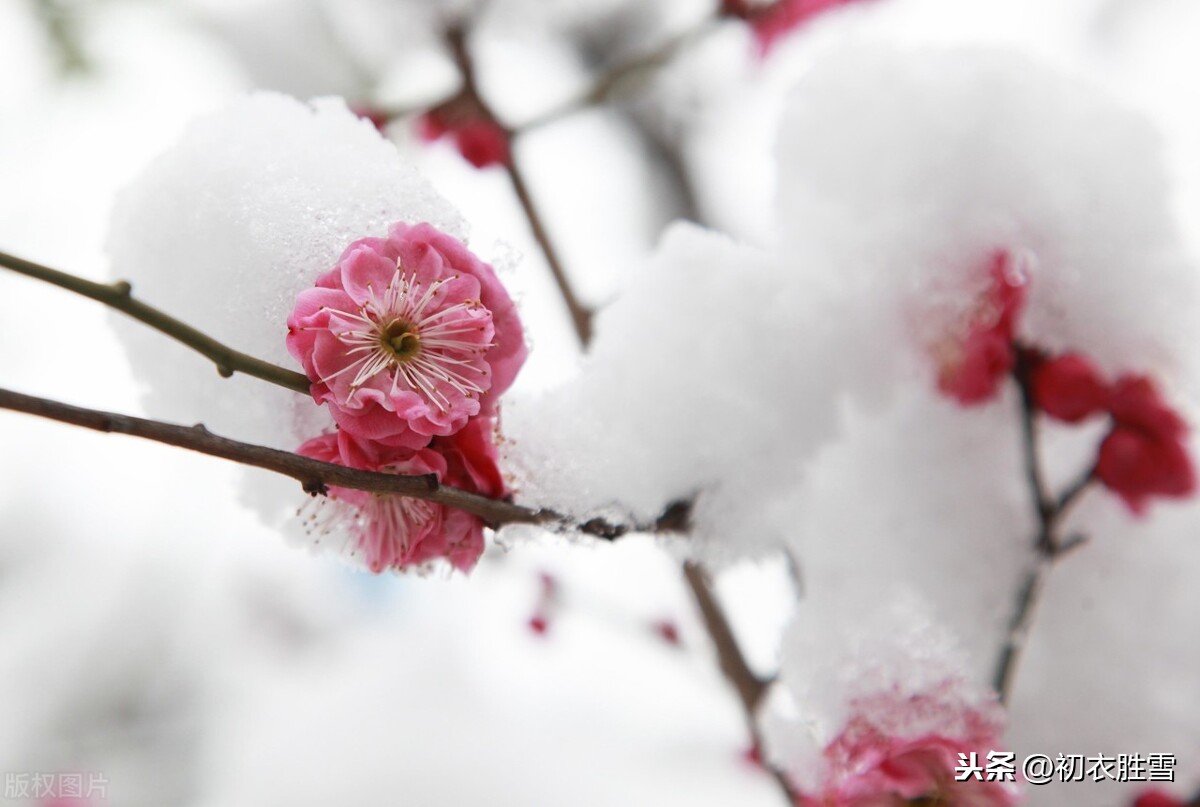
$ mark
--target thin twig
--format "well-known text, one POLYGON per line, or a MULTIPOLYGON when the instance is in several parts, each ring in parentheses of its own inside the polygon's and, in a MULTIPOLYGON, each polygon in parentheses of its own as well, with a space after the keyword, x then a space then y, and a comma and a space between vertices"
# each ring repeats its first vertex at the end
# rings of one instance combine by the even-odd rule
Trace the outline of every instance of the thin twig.
MULTIPOLYGON (((684 576, 699 609, 706 629, 714 645, 722 672, 738 694, 754 748, 761 753, 763 745, 757 717, 758 708, 770 684, 757 676, 750 668, 738 645, 732 629, 717 600, 710 578, 700 564, 694 561, 684 563, 684 576)), ((796 803, 796 795, 785 775, 763 760, 763 764, 772 775, 791 804, 796 803)))
MULTIPOLYGON (((684 576, 701 612, 704 624, 716 648, 722 672, 738 693, 754 747, 759 750, 762 746, 757 717, 757 708, 770 683, 758 678, 749 667, 741 653, 732 630, 717 601, 706 573, 698 563, 688 561, 684 566, 684 576)), ((511 158, 506 167, 514 190, 534 236, 545 256, 561 296, 570 314, 580 343, 585 347, 589 344, 592 333, 592 311, 580 303, 568 279, 522 174, 511 158)), ((462 76, 463 86, 460 96, 481 115, 503 129, 511 139, 516 133, 503 126, 478 92, 472 59, 466 44, 465 30, 454 28, 447 32, 447 41, 462 76)), ((602 100, 628 75, 666 60, 690 36, 684 36, 615 72, 595 87, 587 101, 592 103, 602 100)), ((691 502, 676 502, 664 514, 665 518, 674 510, 679 510, 681 517, 678 529, 686 531, 691 502)), ((768 768, 790 803, 795 803, 795 795, 783 772, 768 768)))
MULTIPOLYGON (((709 580, 701 566, 694 562, 684 564, 684 575, 700 610, 706 628, 716 648, 722 672, 738 693, 754 747, 759 750, 762 746, 757 717, 757 707, 770 683, 758 678, 748 666, 738 646, 732 630, 717 601, 709 580)), ((590 343, 592 311, 580 303, 568 279, 522 174, 511 157, 506 167, 516 195, 533 234, 545 256, 561 296, 571 316, 578 339, 584 348, 590 343)), ((503 125, 478 92, 473 63, 466 42, 466 32, 460 28, 451 28, 445 36, 463 80, 460 97, 480 115, 505 131, 510 139, 517 133, 503 125)), ((597 86, 587 100, 594 103, 606 97, 625 75, 663 61, 670 56, 686 37, 682 37, 661 49, 629 65, 627 71, 619 71, 597 86)), ((657 521, 666 521, 680 532, 689 528, 691 501, 674 502, 657 521)), ((768 768, 790 803, 795 803, 795 795, 783 772, 768 768)))
POLYGON ((273 364, 233 349, 191 326, 135 298, 130 283, 122 281, 107 284, 91 281, 11 255, 0 252, 0 265, 15 272, 59 287, 104 304, 142 322, 204 355, 215 364, 220 375, 227 377, 240 372, 300 393, 309 394, 310 382, 305 375, 273 364))
MULTIPOLYGON (((534 238, 543 254, 569 314, 581 345, 586 348, 591 338, 591 323, 593 312, 580 301, 568 278, 543 220, 534 202, 523 174, 516 162, 515 156, 511 155, 504 166, 534 238)), ((468 101, 482 117, 502 129, 510 140, 515 136, 498 118, 479 92, 472 58, 467 47, 465 30, 459 27, 451 27, 446 34, 446 40, 460 73, 463 84, 460 96, 468 101)))
POLYGON ((555 250, 544 224, 535 207, 523 174, 513 158, 505 166, 518 201, 525 213, 533 235, 541 248, 571 319, 577 337, 581 345, 586 348, 591 341, 593 311, 579 300, 555 250))
POLYGON ((202 424, 189 427, 115 413, 84 408, 0 388, 0 408, 21 412, 98 431, 130 435, 257 467, 296 479, 309 494, 325 494, 331 486, 417 498, 463 510, 479 517, 491 528, 512 524, 534 524, 557 530, 582 532, 604 540, 613 540, 631 532, 681 532, 688 521, 687 503, 673 503, 652 523, 618 523, 597 517, 583 522, 549 509, 533 509, 502 500, 492 499, 453 487, 441 485, 433 474, 406 476, 360 470, 316 460, 288 452, 225 438, 211 433, 202 424))
POLYGON ((514 130, 523 133, 561 119, 570 114, 611 100, 621 87, 640 75, 644 75, 666 64, 681 50, 715 30, 719 21, 719 17, 706 17, 693 27, 666 40, 653 49, 639 54, 606 70, 582 93, 576 97, 519 124, 514 130))
POLYGON ((684 575, 702 615, 704 623, 715 646, 722 671, 736 690, 747 714, 754 714, 767 688, 766 684, 760 680, 749 667, 741 653, 731 627, 718 604, 708 576, 701 566, 695 561, 687 561, 684 566, 684 575))
POLYGON ((1038 446, 1037 411, 1030 381, 1030 352, 1017 346, 1018 358, 1012 374, 1020 393, 1023 454, 1027 481, 1037 518, 1037 534, 1034 542, 1035 562, 1020 586, 1004 643, 997 664, 993 685, 1002 703, 1006 703, 1011 695, 1020 658, 1033 625, 1052 567, 1067 553, 1082 545, 1086 539, 1078 535, 1063 537, 1060 533, 1061 524, 1068 510, 1090 486, 1095 476, 1091 467, 1056 498, 1047 488, 1041 468, 1038 446))
POLYGON ((48 40, 56 52, 59 72, 64 76, 87 72, 90 67, 90 61, 82 45, 79 28, 79 15, 77 11, 68 7, 60 0, 35 0, 32 7, 35 14, 43 26, 48 40))
POLYGON ((1020 655, 1024 648, 1036 615, 1037 607, 1047 582, 1052 560, 1044 556, 1039 556, 1034 567, 1025 578, 1019 591, 1015 609, 1009 625, 1007 636, 997 667, 996 678, 994 685, 1002 703, 1006 703, 1011 693, 1020 655))

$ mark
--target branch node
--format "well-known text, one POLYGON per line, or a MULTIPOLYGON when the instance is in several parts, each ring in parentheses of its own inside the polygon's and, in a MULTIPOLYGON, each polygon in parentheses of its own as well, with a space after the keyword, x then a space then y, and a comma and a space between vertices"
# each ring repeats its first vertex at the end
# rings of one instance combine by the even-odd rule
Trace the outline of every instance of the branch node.
POLYGON ((1082 546, 1088 542, 1088 536, 1078 532, 1070 534, 1060 543, 1055 547, 1052 553, 1052 558, 1057 559, 1082 546))
POLYGON ((121 297, 128 299, 132 297, 132 286, 130 282, 125 280, 120 280, 112 283, 111 287, 115 293, 121 297))
POLYGON ((690 531, 693 499, 682 499, 670 503, 659 516, 656 520, 654 526, 654 532, 686 533, 690 531))
POLYGON ((220 376, 224 378, 228 378, 233 376, 235 371, 231 366, 219 362, 216 366, 217 371, 220 376))
POLYGON ((328 495, 328 488, 322 480, 315 478, 302 480, 302 486, 304 491, 311 496, 315 497, 321 495, 328 495))
POLYGON ((624 535, 629 530, 625 526, 613 524, 605 519, 599 517, 595 517, 579 525, 579 531, 606 540, 614 540, 624 535))

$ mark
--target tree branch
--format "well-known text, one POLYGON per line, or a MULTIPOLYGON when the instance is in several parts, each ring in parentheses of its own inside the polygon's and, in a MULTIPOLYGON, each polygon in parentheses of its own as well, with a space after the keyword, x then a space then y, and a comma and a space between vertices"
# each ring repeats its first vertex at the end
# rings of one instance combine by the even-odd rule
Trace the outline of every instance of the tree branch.
POLYGON ((1086 541, 1082 536, 1076 535, 1065 538, 1061 535, 1061 525, 1067 511, 1090 486, 1094 478, 1094 468, 1090 468, 1056 497, 1046 488, 1038 448, 1037 412, 1030 381, 1030 352, 1017 346, 1017 361, 1012 374, 1020 392, 1022 439, 1026 476, 1038 523, 1037 534, 1034 541, 1035 563, 1022 583, 1009 623, 1008 632, 997 663, 994 686, 1002 703, 1007 703, 1012 691, 1021 654, 1027 641, 1051 570, 1057 560, 1086 541))
MULTIPOLYGON (((757 710, 771 682, 759 678, 750 668, 741 652, 731 627, 718 602, 709 577, 700 564, 694 561, 684 563, 684 576, 699 609, 705 626, 717 652, 720 669, 737 693, 742 706, 753 746, 757 750, 761 751, 762 745, 761 733, 758 727, 757 710)), ((790 783, 782 773, 767 764, 764 759, 763 764, 776 780, 791 804, 796 803, 796 796, 790 783)))
POLYGON ((220 375, 227 377, 240 372, 297 392, 309 394, 310 383, 306 375, 270 363, 233 349, 202 332, 133 297, 131 285, 123 280, 108 284, 94 282, 5 253, 0 252, 0 265, 15 272, 56 286, 104 304, 134 318, 202 354, 215 364, 220 375))
POLYGON ((636 55, 604 71, 584 93, 572 99, 519 124, 514 131, 525 132, 560 119, 574 112, 611 100, 620 88, 636 77, 645 75, 661 67, 687 46, 716 30, 720 16, 707 16, 691 28, 665 40, 656 47, 636 55))
POLYGON ((577 531, 605 540, 613 540, 631 532, 680 532, 686 529, 689 505, 686 501, 673 503, 651 523, 621 523, 595 518, 582 522, 553 510, 528 508, 508 501, 493 499, 439 483, 435 475, 406 476, 360 470, 320 461, 272 448, 241 442, 212 434, 202 424, 189 427, 115 413, 83 408, 0 388, 0 407, 98 431, 130 435, 257 467, 296 479, 307 493, 324 495, 331 486, 417 498, 459 509, 480 517, 489 527, 496 528, 510 524, 532 524, 559 531, 577 531))
MULTIPOLYGON (((510 154, 510 158, 504 165, 515 194, 530 227, 533 236, 545 258, 571 319, 581 346, 586 347, 590 341, 593 311, 580 301, 568 278, 543 220, 533 200, 523 173, 516 162, 515 155, 510 154)), ((479 115, 504 131, 510 142, 517 134, 499 120, 478 90, 473 61, 466 45, 466 31, 460 27, 451 27, 446 33, 446 41, 461 75, 463 85, 460 95, 479 115)))
POLYGON ((742 655, 733 632, 718 603, 709 578, 700 564, 694 561, 684 563, 684 576, 699 608, 705 625, 717 651, 719 662, 723 673, 736 690, 747 714, 754 714, 767 688, 767 684, 760 680, 749 667, 742 655))
MULTIPOLYGON (((716 648, 722 672, 738 693, 754 747, 759 750, 762 746, 756 710, 769 684, 759 679, 750 669, 740 651, 732 630, 717 601, 706 574, 699 564, 690 561, 684 564, 684 576, 701 612, 704 624, 716 648)), ((579 301, 571 285, 515 159, 510 159, 506 166, 515 193, 534 236, 546 258, 561 296, 571 316, 580 343, 585 349, 591 340, 593 312, 579 301)), ((499 120, 478 91, 473 64, 466 42, 466 32, 461 28, 452 28, 446 32, 446 39, 464 83, 458 100, 472 107, 476 113, 502 129, 510 139, 518 133, 499 120)), ((586 104, 601 101, 627 76, 662 63, 697 31, 666 43, 661 48, 616 70, 600 82, 586 99, 586 104)), ((657 525, 667 524, 676 531, 688 531, 691 501, 673 502, 658 519, 657 525)), ((796 803, 795 794, 785 776, 778 770, 768 768, 790 803, 796 803)), ((548 117, 526 127, 544 123, 548 117)), ((572 104, 558 112, 570 111, 572 104)))

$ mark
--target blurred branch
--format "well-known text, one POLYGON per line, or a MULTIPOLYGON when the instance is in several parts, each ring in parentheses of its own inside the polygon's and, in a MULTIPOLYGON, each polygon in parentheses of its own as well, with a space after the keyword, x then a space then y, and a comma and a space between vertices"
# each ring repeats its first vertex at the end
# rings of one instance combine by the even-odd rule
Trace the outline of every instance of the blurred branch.
POLYGON ((684 48, 708 35, 716 27, 717 19, 713 17, 704 19, 694 27, 666 40, 656 48, 619 65, 604 73, 591 88, 585 97, 585 103, 595 104, 607 101, 625 84, 660 68, 671 60, 684 48))
MULTIPOLYGON (((570 316, 581 346, 587 347, 591 336, 591 323, 593 312, 579 300, 568 278, 542 218, 534 202, 523 174, 512 155, 505 164, 514 192, 528 222, 533 235, 545 258, 570 316)), ((459 98, 474 108, 479 116, 503 130, 510 141, 517 134, 502 123, 478 91, 474 64, 466 44, 466 31, 460 27, 451 27, 446 33, 446 41, 464 83, 459 98)))
POLYGON ((276 449, 242 442, 215 435, 200 424, 189 427, 120 414, 79 407, 0 388, 0 408, 29 414, 102 432, 126 434, 229 460, 294 478, 312 495, 324 495, 333 486, 384 494, 402 495, 456 508, 480 517, 489 527, 496 528, 510 524, 534 524, 562 531, 576 531, 606 540, 613 540, 631 532, 682 532, 687 528, 690 506, 687 502, 672 503, 654 522, 624 524, 596 518, 581 522, 550 509, 535 509, 441 485, 434 474, 407 476, 359 470, 320 461, 276 449))
POLYGON ((1018 359, 1012 373, 1020 392, 1022 436, 1026 476, 1037 516, 1038 528, 1034 543, 1035 563, 1022 583, 1010 621, 1007 636, 998 661, 993 685, 1003 704, 1010 698, 1020 657, 1029 636, 1050 572, 1056 561, 1085 542, 1085 537, 1078 535, 1062 536, 1061 526, 1067 512, 1094 480, 1094 469, 1090 468, 1056 497, 1048 490, 1041 468, 1038 446, 1037 411, 1031 387, 1029 353, 1018 346, 1018 359))
MULTIPOLYGON (((710 579, 700 564, 694 561, 684 563, 684 576, 699 608, 705 625, 717 651, 722 672, 736 690, 748 716, 753 716, 768 686, 766 682, 759 679, 749 667, 740 650, 733 632, 718 603, 710 579)), ((751 719, 752 728, 757 732, 751 719)))
POLYGON ((57 57, 59 71, 63 76, 85 72, 89 67, 89 61, 80 42, 77 26, 77 19, 61 0, 32 0, 33 11, 45 30, 47 38, 54 49, 57 57))
MULTIPOLYGON (((684 575, 700 610, 705 627, 716 648, 722 671, 739 695, 755 750, 762 747, 756 712, 769 683, 758 678, 749 667, 741 653, 732 630, 720 607, 707 575, 699 564, 690 561, 684 564, 684 575)), ((564 302, 572 318, 579 341, 586 348, 592 335, 591 322, 593 312, 579 302, 567 277, 515 160, 510 159, 506 167, 515 192, 532 231, 546 258, 564 302)), ((471 105, 477 114, 502 129, 510 139, 518 133, 503 125, 478 92, 473 63, 466 42, 466 32, 460 28, 451 28, 445 36, 463 80, 463 88, 456 102, 471 105)), ((626 76, 662 63, 691 36, 685 36, 670 42, 658 50, 617 70, 595 88, 585 101, 590 104, 606 97, 626 76)), ((672 519, 678 531, 687 531, 689 524, 691 501, 673 503, 659 520, 675 514, 672 519)), ((769 769, 790 803, 797 801, 790 785, 780 771, 769 769)))
POLYGON ((684 48, 701 39, 717 28, 718 17, 705 17, 693 27, 665 41, 655 48, 614 66, 601 74, 586 92, 575 98, 540 114, 516 127, 516 131, 524 132, 555 121, 591 106, 604 103, 615 97, 622 88, 662 67, 684 48))
POLYGON ((237 371, 297 392, 309 394, 310 382, 305 375, 270 363, 235 350, 196 329, 133 297, 131 285, 123 280, 108 284, 91 281, 4 253, 0 251, 0 265, 17 273, 57 286, 114 308, 195 350, 213 361, 220 375, 230 377, 237 371))
MULTIPOLYGON (((763 745, 757 717, 758 708, 772 681, 760 678, 751 670, 738 645, 732 629, 719 604, 709 576, 698 562, 689 561, 684 563, 684 576, 699 609, 706 629, 715 647, 722 672, 737 693, 744 712, 753 747, 761 756, 763 745)), ((763 757, 763 764, 777 782, 790 804, 798 803, 796 795, 783 773, 769 765, 763 757)))

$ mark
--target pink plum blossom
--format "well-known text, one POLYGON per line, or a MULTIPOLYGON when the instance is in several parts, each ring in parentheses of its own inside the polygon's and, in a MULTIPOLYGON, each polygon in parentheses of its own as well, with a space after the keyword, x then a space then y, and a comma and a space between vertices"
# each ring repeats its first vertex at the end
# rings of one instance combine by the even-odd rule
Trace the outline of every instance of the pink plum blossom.
MULTIPOLYGON (((323 533, 345 532, 350 536, 345 553, 363 562, 375 574, 387 569, 406 570, 442 558, 461 571, 471 571, 484 549, 483 523, 478 517, 457 509, 409 497, 379 494, 331 486, 325 508, 316 522, 323 533)), ((296 452, 304 456, 364 470, 410 475, 435 474, 442 483, 494 498, 504 494, 504 482, 495 463, 496 453, 490 437, 493 426, 489 418, 475 418, 455 436, 435 439, 428 448, 414 450, 393 448, 375 442, 358 440, 343 430, 319 436, 304 443, 296 452)))
POLYGON ((349 245, 334 267, 299 295, 288 322, 287 346, 312 381, 311 393, 318 403, 327 403, 338 426, 354 437, 398 448, 421 449, 434 437, 450 435, 460 430, 471 416, 491 414, 496 398, 511 384, 526 356, 522 327, 513 302, 490 266, 477 259, 461 242, 427 224, 408 225, 394 224, 386 238, 363 238, 349 245))
POLYGON ((825 774, 822 786, 816 792, 801 792, 798 803, 802 807, 900 807, 911 804, 936 804, 948 807, 1003 807, 1017 802, 1016 783, 976 780, 956 781, 960 755, 975 752, 984 761, 988 752, 1001 749, 999 716, 990 709, 965 708, 944 722, 944 731, 908 733, 904 727, 912 721, 926 723, 949 707, 938 696, 884 694, 851 704, 852 715, 841 732, 824 750, 825 774))

